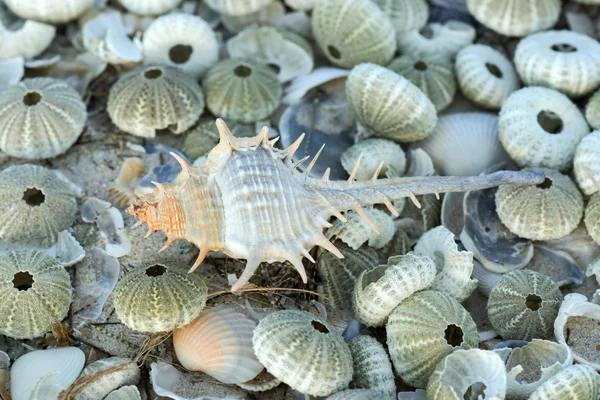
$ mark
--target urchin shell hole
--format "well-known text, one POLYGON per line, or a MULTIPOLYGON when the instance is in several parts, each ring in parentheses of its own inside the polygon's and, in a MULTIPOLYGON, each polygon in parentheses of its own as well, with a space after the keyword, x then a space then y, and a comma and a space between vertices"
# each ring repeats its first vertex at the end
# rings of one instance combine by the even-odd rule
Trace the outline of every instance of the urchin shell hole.
POLYGON ((463 339, 463 333, 462 329, 458 326, 453 324, 449 324, 446 328, 444 332, 444 337, 447 343, 448 344, 454 347, 462 345, 463 339))
POLYGON ((35 281, 33 277, 29 272, 25 271, 21 271, 16 273, 15 273, 12 281, 14 287, 20 291, 26 291, 32 287, 35 281))
POLYGON ((251 75, 252 73, 252 69, 249 67, 245 65, 238 65, 234 70, 234 74, 239 77, 247 77, 251 75))
POLYGON ((36 91, 30 91, 32 92, 27 92, 23 97, 23 103, 28 106, 33 106, 37 104, 41 101, 42 95, 42 94, 36 91))
POLYGON ((163 73, 161 69, 156 68, 153 68, 146 70, 144 74, 145 78, 150 79, 156 79, 162 76, 163 73))
POLYGON ((491 63, 485 63, 485 66, 488 71, 493 75, 498 78, 502 78, 503 76, 502 71, 495 65, 491 63))
POLYGON ((173 63, 178 64, 182 64, 187 62, 191 56, 193 52, 192 46, 179 44, 170 48, 169 53, 169 58, 173 63))
POLYGON ((537 187, 543 189, 547 189, 551 187, 552 187, 553 182, 552 181, 550 178, 546 177, 544 181, 536 186, 537 187))
POLYGON ((477 382, 468 387, 463 396, 464 399, 476 399, 480 398, 484 399, 485 397, 485 393, 484 393, 487 388, 485 384, 482 382, 477 382))
POLYGON ((327 48, 328 54, 332 57, 336 59, 340 59, 341 57, 341 52, 335 46, 331 45, 327 46, 327 48))
POLYGON ((329 331, 326 326, 319 322, 320 321, 312 320, 311 323, 312 327, 316 330, 322 333, 329 333, 329 331))
POLYGON ((536 311, 542 307, 542 298, 534 294, 529 294, 526 298, 525 303, 528 309, 533 310, 531 311, 536 311))
POLYGON ((22 199, 26 202, 26 204, 32 207, 39 206, 45 202, 45 196, 42 191, 37 188, 33 187, 31 188, 27 188, 23 193, 22 199))
POLYGON ((562 120, 558 115, 551 111, 545 110, 541 110, 537 117, 538 124, 547 132, 551 134, 557 134, 563 131, 563 124, 562 120))
POLYGON ((280 72, 280 68, 279 65, 272 63, 267 64, 267 66, 277 74, 280 72))
POLYGON ((559 44, 555 44, 551 46, 551 49, 556 52, 567 53, 576 52, 577 48, 569 44, 565 43, 561 43, 559 44))
POLYGON ((416 70, 423 71, 427 70, 427 65, 425 62, 421 61, 417 61, 414 65, 414 67, 416 70))
POLYGON ((153 277, 157 277, 162 275, 166 272, 166 268, 164 266, 160 265, 157 264, 150 267, 146 268, 145 272, 147 276, 153 277))

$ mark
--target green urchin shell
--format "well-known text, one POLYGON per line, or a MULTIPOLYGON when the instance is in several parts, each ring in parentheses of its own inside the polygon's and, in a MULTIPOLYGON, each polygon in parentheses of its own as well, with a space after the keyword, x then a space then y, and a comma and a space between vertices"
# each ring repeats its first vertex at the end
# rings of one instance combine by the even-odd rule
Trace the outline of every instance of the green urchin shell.
POLYGON ((327 397, 327 400, 369 400, 378 399, 381 397, 381 393, 372 390, 364 389, 349 389, 337 393, 331 396, 327 397))
POLYGON ((266 65, 254 61, 246 60, 228 59, 218 63, 210 69, 204 77, 203 84, 205 90, 207 107, 217 117, 242 122, 255 122, 267 118, 280 105, 282 92, 282 88, 276 74, 266 65))
POLYGON ((35 165, 24 164, 11 166, 0 172, 0 196, 3 200, 0 209, 0 219, 2 223, 0 227, 0 238, 12 243, 23 242, 41 241, 44 246, 49 246, 57 241, 59 232, 67 228, 73 223, 77 210, 75 194, 66 182, 60 179, 54 171, 35 165))
POLYGON ((266 367, 267 371, 295 390, 313 396, 327 396, 334 392, 346 389, 352 378, 353 371, 351 351, 343 338, 336 332, 335 328, 311 313, 297 310, 285 310, 275 312, 262 319, 254 330, 253 343, 254 351, 259 361, 266 367))
POLYGON ((115 310, 122 323, 134 330, 145 332, 156 332, 167 331, 186 325, 198 316, 206 304, 207 288, 202 277, 198 274, 188 274, 187 268, 173 264, 163 264, 143 265, 126 274, 118 283, 114 292, 114 301, 115 310))
POLYGON ((586 226, 588 233, 597 244, 600 244, 600 192, 597 192, 591 197, 585 210, 584 222, 586 226))
POLYGON ((382 65, 389 63, 395 52, 396 48, 395 31, 391 21, 379 7, 370 0, 328 0, 317 2, 312 13, 312 30, 318 44, 331 63, 344 68, 351 68, 358 64, 367 62, 382 65))
POLYGON ((587 400, 598 399, 600 392, 600 379, 596 371, 588 365, 578 364, 569 367, 555 375, 542 384, 529 398, 529 400, 563 399, 576 400, 587 400))
POLYGON ((446 57, 441 57, 425 56, 421 57, 410 54, 405 54, 400 57, 393 60, 387 67, 389 69, 406 78, 423 92, 434 104, 438 112, 444 110, 453 102, 457 89, 457 84, 455 78, 454 69, 451 61, 446 57))
POLYGON ((210 150, 218 143, 219 137, 217 132, 213 127, 215 126, 214 122, 200 124, 189 130, 186 136, 182 149, 186 156, 191 160, 195 160, 200 157, 207 155, 210 150))
POLYGON ((492 290, 488 302, 488 317, 495 331, 505 339, 530 340, 534 338, 543 339, 551 339, 553 332, 553 323, 556 318, 563 297, 558 287, 549 277, 534 271, 525 269, 513 271, 504 275, 503 280, 496 284, 492 290))
POLYGON ((589 124, 595 129, 600 130, 600 90, 597 90, 590 98, 587 103, 585 109, 585 116, 589 124))
POLYGON ((365 335, 360 335, 349 341, 348 345, 352 354, 354 372, 351 387, 359 389, 370 389, 379 392, 386 398, 394 399, 396 394, 396 388, 395 379, 390 360, 384 348, 375 338, 365 335))
POLYGON ((401 303, 390 315, 386 328, 388 349, 397 374, 402 378, 405 383, 418 388, 426 388, 429 378, 436 366, 443 358, 457 349, 469 349, 477 346, 479 342, 476 324, 465 308, 453 298, 440 292, 428 290, 415 293, 401 303))
POLYGON ((51 329, 52 324, 60 321, 67 315, 72 299, 72 289, 69 275, 63 266, 52 257, 37 250, 20 250, 10 252, 0 255, 0 333, 7 336, 20 339, 29 339, 41 336, 51 329))
POLYGON ((527 186, 513 185, 503 185, 498 188, 495 199, 498 216, 503 224, 513 233, 521 237, 534 240, 544 240, 561 238, 567 235, 577 227, 583 215, 583 197, 575 183, 567 176, 562 174, 555 170, 538 168, 522 169, 523 172, 542 172, 547 176, 543 184, 527 186))
POLYGON ((429 7, 426 0, 373 0, 390 19, 397 34, 408 31, 417 30, 423 27, 427 22, 429 15, 429 7))

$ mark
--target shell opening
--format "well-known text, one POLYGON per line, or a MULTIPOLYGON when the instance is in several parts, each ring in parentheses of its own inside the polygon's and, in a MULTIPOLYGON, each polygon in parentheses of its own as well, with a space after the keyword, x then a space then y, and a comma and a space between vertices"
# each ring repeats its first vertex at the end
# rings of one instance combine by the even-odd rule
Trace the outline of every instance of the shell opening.
POLYGON ((40 102, 42 97, 42 94, 36 91, 29 91, 31 92, 26 92, 23 97, 23 103, 28 106, 34 106, 40 102))
POLYGON ((577 48, 569 44, 565 43, 558 43, 560 44, 555 44, 551 46, 551 49, 556 52, 567 53, 576 52, 577 48))
POLYGON ((534 294, 529 294, 526 298, 525 303, 527 307, 528 308, 533 311, 536 311, 542 307, 542 298, 534 294))
POLYGON ((12 281, 14 287, 20 291, 26 291, 32 287, 35 281, 33 277, 29 272, 25 271, 21 271, 16 273, 15 273, 12 281))
POLYGON ((540 184, 536 185, 537 188, 546 189, 550 189, 548 188, 552 187, 553 182, 552 181, 550 178, 546 177, 544 181, 540 184))
POLYGON ((318 321, 314 320, 312 320, 311 323, 312 327, 316 330, 322 333, 326 333, 325 334, 329 333, 329 329, 324 325, 318 321))
POLYGON ((156 79, 162 76, 163 73, 161 69, 155 68, 149 68, 151 69, 147 69, 144 74, 144 77, 148 79, 156 79))
POLYGON ((178 44, 170 48, 169 53, 169 58, 173 63, 178 64, 182 64, 187 62, 190 58, 193 52, 192 46, 178 44))
POLYGON ((502 78, 503 77, 503 73, 502 72, 495 64, 489 63, 485 63, 485 66, 488 71, 493 75, 498 78, 502 78))
POLYGON ((249 67, 245 65, 239 65, 233 71, 236 76, 244 78, 250 76, 252 73, 252 69, 249 67))
POLYGON ((432 39, 434 35, 434 33, 432 29, 429 26, 425 26, 419 30, 420 35, 425 38, 428 39, 432 39))
POLYGON ((341 59, 341 52, 336 47, 332 45, 328 45, 327 48, 327 50, 330 56, 336 59, 341 59))
POLYGON ((279 74, 279 73, 281 69, 279 66, 279 65, 272 63, 268 63, 267 66, 277 74, 279 74))
POLYGON ((482 382, 477 382, 468 387, 463 397, 465 399, 485 399, 485 393, 484 393, 487 388, 485 384, 482 382))
POLYGON ((551 111, 543 110, 538 114, 537 119, 539 125, 547 132, 551 134, 556 134, 562 132, 563 128, 563 124, 562 120, 558 115, 551 111))
POLYGON ((45 196, 42 191, 35 187, 31 187, 26 189, 23 193, 22 199, 26 202, 26 204, 32 207, 40 206, 45 200, 45 196))
POLYGON ((421 61, 417 61, 414 65, 414 68, 419 71, 426 71, 427 69, 427 65, 425 62, 421 61))
POLYGON ((153 277, 157 277, 162 275, 166 272, 166 268, 164 266, 156 264, 147 268, 146 268, 145 272, 147 276, 153 277))
POLYGON ((444 332, 444 337, 447 343, 453 347, 456 347, 461 345, 463 341, 463 333, 462 329, 458 326, 453 324, 449 324, 446 328, 444 332))

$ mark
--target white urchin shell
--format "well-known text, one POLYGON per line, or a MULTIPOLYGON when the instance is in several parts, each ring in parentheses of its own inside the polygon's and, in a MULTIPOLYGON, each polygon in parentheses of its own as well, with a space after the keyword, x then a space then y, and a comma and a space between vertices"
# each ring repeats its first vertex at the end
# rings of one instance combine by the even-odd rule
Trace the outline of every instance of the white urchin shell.
POLYGON ((437 22, 428 24, 425 28, 402 33, 398 35, 398 48, 402 53, 426 56, 444 56, 448 58, 452 58, 463 48, 473 43, 476 35, 475 29, 471 25, 455 20, 450 20, 443 24, 437 22))
POLYGON ((173 9, 179 5, 183 0, 119 0, 120 3, 129 11, 136 14, 143 15, 159 15, 167 12, 173 9))
POLYGON ((599 189, 594 182, 600 182, 600 130, 597 130, 583 137, 576 149, 574 159, 574 173, 579 187, 585 195, 591 195, 598 191, 599 189))
POLYGON ((22 24, 22 26, 11 29, 11 26, 6 27, 0 21, 0 59, 7 59, 20 56, 26 59, 30 59, 37 56, 50 46, 56 34, 56 27, 43 23, 31 20, 22 21, 17 21, 16 24, 22 24))
POLYGON ((380 164, 383 163, 380 171, 379 176, 384 177, 390 169, 395 176, 403 176, 406 169, 406 158, 403 150, 398 144, 390 140, 384 139, 366 139, 355 144, 343 152, 341 158, 341 164, 349 175, 360 157, 361 159, 358 169, 355 174, 355 179, 361 181, 372 179, 380 164))
POLYGON ((595 129, 600 130, 600 90, 596 91, 590 99, 589 99, 585 109, 585 116, 589 124, 595 129))
POLYGON ((207 5, 214 10, 220 13, 232 16, 241 16, 250 14, 258 11, 262 8, 270 4, 273 0, 206 0, 207 5))
POLYGON ((30 20, 36 20, 51 23, 65 23, 75 19, 92 7, 93 0, 65 0, 58 2, 54 0, 6 0, 5 3, 13 12, 22 18, 30 20))

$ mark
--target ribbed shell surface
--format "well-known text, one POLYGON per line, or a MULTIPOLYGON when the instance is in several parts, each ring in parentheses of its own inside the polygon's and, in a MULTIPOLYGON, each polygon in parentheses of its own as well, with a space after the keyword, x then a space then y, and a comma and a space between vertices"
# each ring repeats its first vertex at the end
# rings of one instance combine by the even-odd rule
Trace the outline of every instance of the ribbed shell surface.
POLYGON ((451 59, 464 47, 470 45, 474 41, 476 34, 475 28, 471 25, 457 20, 449 20, 443 24, 436 22, 429 23, 424 29, 405 32, 398 35, 398 50, 403 54, 418 54, 423 56, 438 57, 442 56, 451 59))
POLYGON ((557 315, 563 297, 557 285, 548 277, 534 271, 524 269, 513 271, 504 275, 504 279, 495 285, 490 294, 487 308, 489 319, 494 329, 503 339, 530 340, 534 338, 548 339, 552 336, 553 328, 553 323, 557 315), (538 301, 532 307, 528 307, 528 301, 538 301))
POLYGON ((87 384, 81 392, 74 397, 74 400, 92 400, 103 399, 112 391, 126 385, 137 385, 141 379, 140 369, 137 364, 137 362, 130 359, 118 357, 109 357, 90 363, 82 372, 81 377, 93 375, 107 369, 119 366, 123 366, 122 368, 109 373, 103 374, 87 384))
POLYGON ((152 138, 156 130, 169 128, 173 133, 182 133, 194 124, 203 111, 204 105, 202 90, 195 80, 177 68, 165 66, 149 66, 138 68, 122 76, 111 88, 108 100, 107 110, 112 121, 119 129, 137 136, 152 138))
POLYGON ((600 130, 600 89, 593 94, 588 101, 585 108, 585 116, 589 124, 595 129, 600 130))
POLYGON ((565 369, 551 378, 539 387, 529 398, 529 400, 563 399, 576 400, 588 400, 597 399, 600 395, 600 379, 597 372, 591 367, 587 365, 579 364, 565 369))
POLYGON ((600 130, 597 130, 585 136, 577 146, 574 158, 574 173, 579 187, 585 195, 590 195, 600 190, 596 186, 593 180, 600 183, 600 130), (592 178, 587 174, 591 174, 592 178))
POLYGON ((121 4, 129 11, 136 14, 143 15, 157 15, 165 13, 177 7, 183 0, 119 0, 120 4, 121 4))
POLYGON ((365 243, 374 248, 379 249, 383 247, 390 242, 396 232, 396 228, 393 217, 381 210, 373 209, 364 211, 378 231, 374 231, 357 212, 350 211, 346 215, 346 221, 337 220, 333 222, 331 227, 326 232, 326 238, 337 238, 347 244, 353 249, 357 249, 365 243))
POLYGON ((349 347, 352 355, 354 372, 351 387, 359 389, 370 389, 381 393, 385 399, 395 399, 396 391, 396 387, 394 374, 392 370, 392 365, 384 348, 375 338, 365 335, 360 335, 348 342, 349 347))
POLYGON ((315 396, 326 396, 332 393, 347 388, 352 378, 353 371, 351 354, 348 346, 334 328, 311 313, 295 310, 286 310, 273 313, 261 320, 254 332, 253 343, 254 350, 260 362, 266 367, 269 372, 299 392, 315 396))
POLYGON ((49 246, 57 241, 59 232, 67 228, 73 223, 77 210, 77 204, 75 195, 69 185, 58 177, 53 171, 37 165, 22 164, 8 167, 0 173, 0 217, 3 222, 0 228, 0 238, 9 242, 30 242, 39 241, 49 246), (24 196, 33 190, 38 190, 44 197, 40 205, 29 205, 24 196))
POLYGON ((63 153, 76 141, 84 126, 87 116, 86 107, 78 93, 63 81, 51 78, 32 78, 24 80, 18 84, 7 89, 0 96, 0 149, 12 156, 27 159, 37 159, 50 158, 63 153))
POLYGON ((420 388, 425 388, 432 372, 441 360, 456 349, 469 349, 477 346, 479 341, 476 325, 467 310, 451 297, 436 291, 428 290, 416 293, 401 303, 390 315, 386 328, 388 349, 397 374, 408 384, 420 388), (457 346, 450 345, 445 337, 445 333, 450 325, 454 325, 462 330, 461 343, 457 346))
POLYGON ((22 18, 47 22, 52 23, 66 23, 80 16, 93 5, 93 0, 63 0, 59 2, 52 0, 6 0, 5 3, 13 12, 22 18))
POLYGON ((232 308, 218 307, 204 309, 200 315, 191 323, 173 332, 173 345, 178 359, 185 368, 192 371, 201 371, 224 383, 231 384, 243 383, 255 378, 264 368, 257 359, 254 353, 252 345, 253 331, 256 327, 256 323, 240 312, 232 308))
POLYGON ((72 298, 72 289, 69 275, 63 266, 47 254, 34 250, 20 250, 5 253, 0 256, 0 333, 7 336, 20 339, 29 339, 41 336, 51 329, 52 324, 60 321, 67 315, 72 298), (17 288, 13 280, 18 279, 24 272, 34 278, 28 289, 17 288))
POLYGON ((421 29, 426 23, 429 16, 429 6, 425 0, 374 0, 374 3, 378 5, 381 9, 390 19, 396 32, 397 33, 421 29))
POLYGON ((591 197, 585 210, 585 215, 584 220, 588 233, 596 243, 600 244, 600 193, 596 193, 591 197))
POLYGON ((390 170, 397 176, 403 176, 406 169, 406 158, 403 150, 398 144, 390 140, 373 138, 360 141, 347 149, 342 153, 341 160, 342 165, 348 174, 350 174, 359 158, 362 156, 358 169, 355 174, 356 180, 365 180, 372 179, 380 164, 383 162, 378 177, 386 177, 386 173, 390 170))
POLYGON ((207 0, 206 3, 209 7, 218 12, 223 14, 235 16, 241 16, 253 13, 258 11, 273 1, 274 0, 207 0))

